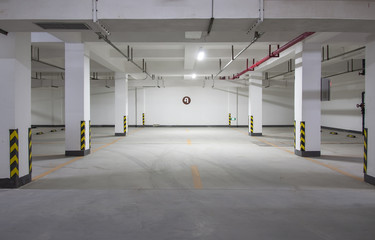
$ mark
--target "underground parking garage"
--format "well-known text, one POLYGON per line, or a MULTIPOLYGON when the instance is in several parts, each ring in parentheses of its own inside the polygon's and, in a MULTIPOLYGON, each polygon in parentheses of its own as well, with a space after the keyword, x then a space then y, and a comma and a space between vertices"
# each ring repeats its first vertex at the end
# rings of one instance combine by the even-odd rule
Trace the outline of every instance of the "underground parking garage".
POLYGON ((63 6, 57 2, 27 1, 0 2, 1 122, 0 167, 1 237, 41 239, 226 239, 230 238, 279 239, 374 239, 374 209, 375 155, 373 151, 374 107, 373 78, 375 74, 374 7, 372 1, 308 1, 221 1, 202 1, 199 6, 191 1, 148 1, 143 5, 127 1, 65 1, 63 6))

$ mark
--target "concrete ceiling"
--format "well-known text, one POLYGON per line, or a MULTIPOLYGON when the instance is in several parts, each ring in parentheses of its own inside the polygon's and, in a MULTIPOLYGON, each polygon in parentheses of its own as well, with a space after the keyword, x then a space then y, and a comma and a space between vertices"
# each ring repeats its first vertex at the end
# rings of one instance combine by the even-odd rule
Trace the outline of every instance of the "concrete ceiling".
MULTIPOLYGON (((211 6, 211 1, 202 1, 201 6, 188 1, 173 1, 147 0, 151 5, 144 8, 137 2, 110 0, 109 2, 99 1, 99 22, 112 33, 108 38, 126 54, 128 46, 133 49, 135 62, 141 65, 143 58, 147 63, 147 72, 155 75, 155 79, 172 81, 177 85, 196 84, 201 85, 209 78, 218 73, 220 59, 223 67, 231 58, 231 49, 233 45, 235 54, 248 45, 253 36, 253 32, 247 33, 257 20, 258 8, 251 5, 259 1, 245 1, 241 0, 227 1, 215 0, 215 6, 211 6), (199 49, 206 51, 205 61, 197 61, 196 56, 199 49), (208 32, 212 10, 215 17, 210 34, 208 32), (199 38, 193 39, 185 37, 191 32, 198 33, 199 38), (197 74, 197 80, 190 79, 193 73, 197 74)), ((337 1, 335 6, 331 1, 300 1, 281 0, 277 1, 265 1, 265 19, 257 29, 265 34, 220 75, 230 76, 245 69, 247 58, 251 64, 253 59, 259 60, 267 55, 269 45, 275 48, 277 44, 282 45, 302 33, 308 31, 318 32, 310 40, 319 42, 324 46, 329 44, 331 55, 339 54, 364 45, 370 35, 375 34, 375 19, 373 1, 337 1), (347 10, 350 17, 344 14, 347 10)), ((64 68, 64 42, 85 42, 90 49, 91 72, 98 72, 105 75, 109 72, 121 71, 129 73, 136 79, 142 79, 146 76, 94 33, 100 29, 92 20, 91 1, 74 2, 70 0, 63 4, 49 4, 49 11, 38 10, 31 2, 42 4, 39 0, 32 0, 26 4, 20 0, 0 2, 0 28, 10 32, 43 32, 48 34, 34 41, 32 45, 39 50, 39 60, 64 68), (90 30, 46 30, 35 24, 40 22, 85 23, 90 30), (35 17, 29 10, 34 9, 39 17, 35 17), (76 3, 75 8, 69 4, 76 3)), ((291 52, 282 58, 273 60, 272 64, 267 63, 268 67, 264 67, 264 71, 279 73, 284 71, 287 61, 294 58, 294 54, 291 52)), ((33 72, 42 72, 46 74, 61 73, 60 69, 33 61, 32 68, 33 72)), ((334 72, 342 68, 340 64, 347 65, 345 58, 330 64, 324 64, 323 72, 334 72)), ((355 59, 364 59, 364 51, 351 56, 355 59)), ((149 82, 139 80, 138 85, 155 84, 155 80, 149 82)))

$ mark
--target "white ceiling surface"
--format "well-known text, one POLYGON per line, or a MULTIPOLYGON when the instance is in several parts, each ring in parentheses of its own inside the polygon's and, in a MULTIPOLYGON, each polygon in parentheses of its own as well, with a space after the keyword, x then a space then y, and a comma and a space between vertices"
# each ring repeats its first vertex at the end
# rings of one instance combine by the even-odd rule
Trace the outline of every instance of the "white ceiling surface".
MULTIPOLYGON (((112 33, 108 38, 126 54, 128 45, 133 49, 135 62, 141 65, 144 58, 147 63, 147 71, 166 86, 179 85, 203 85, 211 82, 203 80, 219 73, 219 58, 223 66, 230 60, 232 44, 236 54, 249 43, 254 34, 247 33, 258 17, 258 0, 214 0, 213 10, 211 0, 192 1, 184 0, 143 0, 141 5, 139 1, 105 0, 98 0, 98 19, 112 33), (201 39, 185 39, 186 32, 201 32, 201 39), (195 59, 200 48, 206 52, 206 58, 200 62, 195 59), (207 33, 212 10, 215 18, 211 33, 207 33), (193 73, 197 74, 197 80, 190 79, 193 73)), ((264 22, 259 25, 258 30, 266 33, 220 75, 229 76, 245 69, 247 58, 250 66, 253 59, 259 60, 267 55, 269 43, 275 48, 277 43, 281 45, 306 31, 318 31, 309 41, 318 41, 323 45, 329 44, 332 56, 364 45, 368 36, 375 33, 375 1, 330 1, 264 0, 264 22)), ((92 19, 92 0, 67 0, 63 1, 27 0, 0 1, 0 28, 10 32, 24 31, 41 32, 33 37, 33 46, 39 48, 41 60, 64 68, 64 42, 85 42, 91 51, 91 72, 98 72, 104 76, 111 72, 119 71, 130 73, 135 79, 142 79, 146 76, 111 47, 98 38, 94 31, 98 30, 92 19), (85 23, 94 30, 50 30, 51 34, 34 24, 36 22, 74 22, 85 23)), ((261 66, 262 71, 283 72, 286 67, 285 61, 294 58, 294 52, 292 48, 280 56, 261 66)), ((33 72, 44 72, 46 77, 51 72, 61 72, 61 70, 33 61, 32 68, 33 72)), ((133 85, 156 86, 158 80, 131 81, 133 85)), ((324 64, 323 71, 334 72, 334 68, 324 64)), ((364 55, 363 51, 351 56, 360 60, 364 55)), ((219 81, 227 86, 238 85, 225 81, 219 81)), ((341 61, 335 60, 334 66, 341 61)), ((243 86, 242 80, 238 86, 243 86)), ((340 59, 345 63, 346 59, 340 59)))

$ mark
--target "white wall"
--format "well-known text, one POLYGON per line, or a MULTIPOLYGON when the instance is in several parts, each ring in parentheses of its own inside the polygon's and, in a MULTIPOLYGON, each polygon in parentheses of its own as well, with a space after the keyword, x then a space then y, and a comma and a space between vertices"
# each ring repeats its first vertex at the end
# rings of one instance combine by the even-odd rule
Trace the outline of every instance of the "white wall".
POLYGON ((64 87, 55 88, 49 87, 44 87, 42 88, 32 88, 31 93, 31 121, 32 125, 60 125, 64 124, 64 116, 65 112, 64 105, 64 87))
POLYGON ((330 127, 358 131, 362 131, 362 118, 360 109, 355 107, 357 103, 358 105, 361 101, 361 92, 365 90, 364 80, 364 76, 359 76, 357 71, 352 73, 343 75, 335 77, 330 78, 332 83, 331 90, 331 101, 322 102, 322 118, 321 125, 326 127, 330 127))
POLYGON ((213 90, 212 88, 190 87, 176 88, 150 88, 146 89, 146 109, 147 125, 159 124, 162 125, 228 125, 228 93, 221 91, 213 90), (184 96, 189 96, 192 102, 188 105, 183 104, 182 100, 184 96))
MULTIPOLYGON (((246 126, 248 123, 248 88, 239 88, 237 99, 237 88, 217 90, 219 89, 196 87, 168 87, 166 88, 150 88, 138 89, 137 94, 138 100, 136 101, 135 89, 129 89, 129 106, 128 125, 136 125, 135 117, 136 111, 138 116, 137 124, 142 126, 141 116, 144 110, 139 108, 140 102, 140 96, 145 102, 145 111, 146 125, 160 124, 161 125, 228 125, 228 113, 230 112, 233 118, 237 118, 237 120, 232 122, 232 126, 246 126), (181 99, 185 96, 189 96, 192 100, 191 105, 184 105, 181 99), (145 92, 145 98, 140 94, 140 90, 145 92), (228 89, 230 93, 226 92, 228 89)), ((55 88, 44 87, 42 88, 32 88, 32 125, 55 125, 64 124, 64 87, 55 88)), ((272 87, 263 89, 263 125, 293 125, 293 85, 286 87, 272 87)), ((106 88, 104 84, 91 84, 91 121, 92 125, 114 125, 114 87, 106 88)))
POLYGON ((271 85, 269 88, 263 88, 263 125, 293 125, 294 121, 294 86, 293 82, 285 86, 279 86, 275 87, 271 85))
POLYGON ((105 85, 91 85, 91 125, 115 125, 115 93, 114 95, 115 89, 113 85, 109 88, 105 87, 105 85))

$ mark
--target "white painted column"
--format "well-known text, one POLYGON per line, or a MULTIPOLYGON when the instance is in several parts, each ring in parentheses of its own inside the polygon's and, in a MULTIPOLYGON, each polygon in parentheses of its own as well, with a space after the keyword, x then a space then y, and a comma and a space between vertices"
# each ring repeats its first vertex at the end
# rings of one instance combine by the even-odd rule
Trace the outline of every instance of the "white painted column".
POLYGON ((235 88, 227 88, 228 102, 228 126, 237 126, 237 91, 236 93, 237 89, 235 88))
POLYGON ((83 43, 65 43, 65 121, 66 127, 65 136, 66 156, 82 156, 90 153, 90 63, 89 54, 83 43))
POLYGON ((263 91, 262 84, 262 73, 254 72, 255 73, 251 73, 249 81, 249 102, 248 106, 249 110, 249 117, 248 115, 249 121, 248 120, 249 125, 249 135, 252 136, 261 136, 262 134, 262 89, 263 91))
POLYGON ((320 156, 321 146, 321 135, 320 131, 321 127, 321 102, 320 98, 321 80, 321 45, 314 43, 304 43, 304 42, 297 45, 296 49, 295 70, 294 104, 295 134, 295 154, 301 156, 320 156), (303 132, 303 122, 305 130, 303 132))
POLYGON ((375 39, 371 39, 373 40, 366 45, 366 64, 365 87, 365 128, 367 131, 365 136, 365 140, 367 137, 367 144, 365 144, 364 163, 364 177, 366 182, 370 183, 375 185, 375 122, 375 66, 375 39), (367 149, 367 154, 365 153, 367 149))
POLYGON ((145 108, 145 88, 136 88, 136 107, 137 109, 136 114, 137 112, 136 121, 136 125, 138 126, 142 126, 147 125, 147 116, 145 108))
POLYGON ((120 73, 119 72, 115 73, 115 135, 118 136, 126 136, 126 135, 128 128, 128 75, 124 73, 120 73))
POLYGON ((0 70, 1 74, 0 81, 0 110, 1 114, 0 121, 0 188, 16 188, 25 184, 31 181, 31 160, 29 157, 29 129, 31 125, 31 33, 9 33, 7 36, 0 34, 0 70), (16 130, 17 134, 11 137, 11 130, 16 130))

